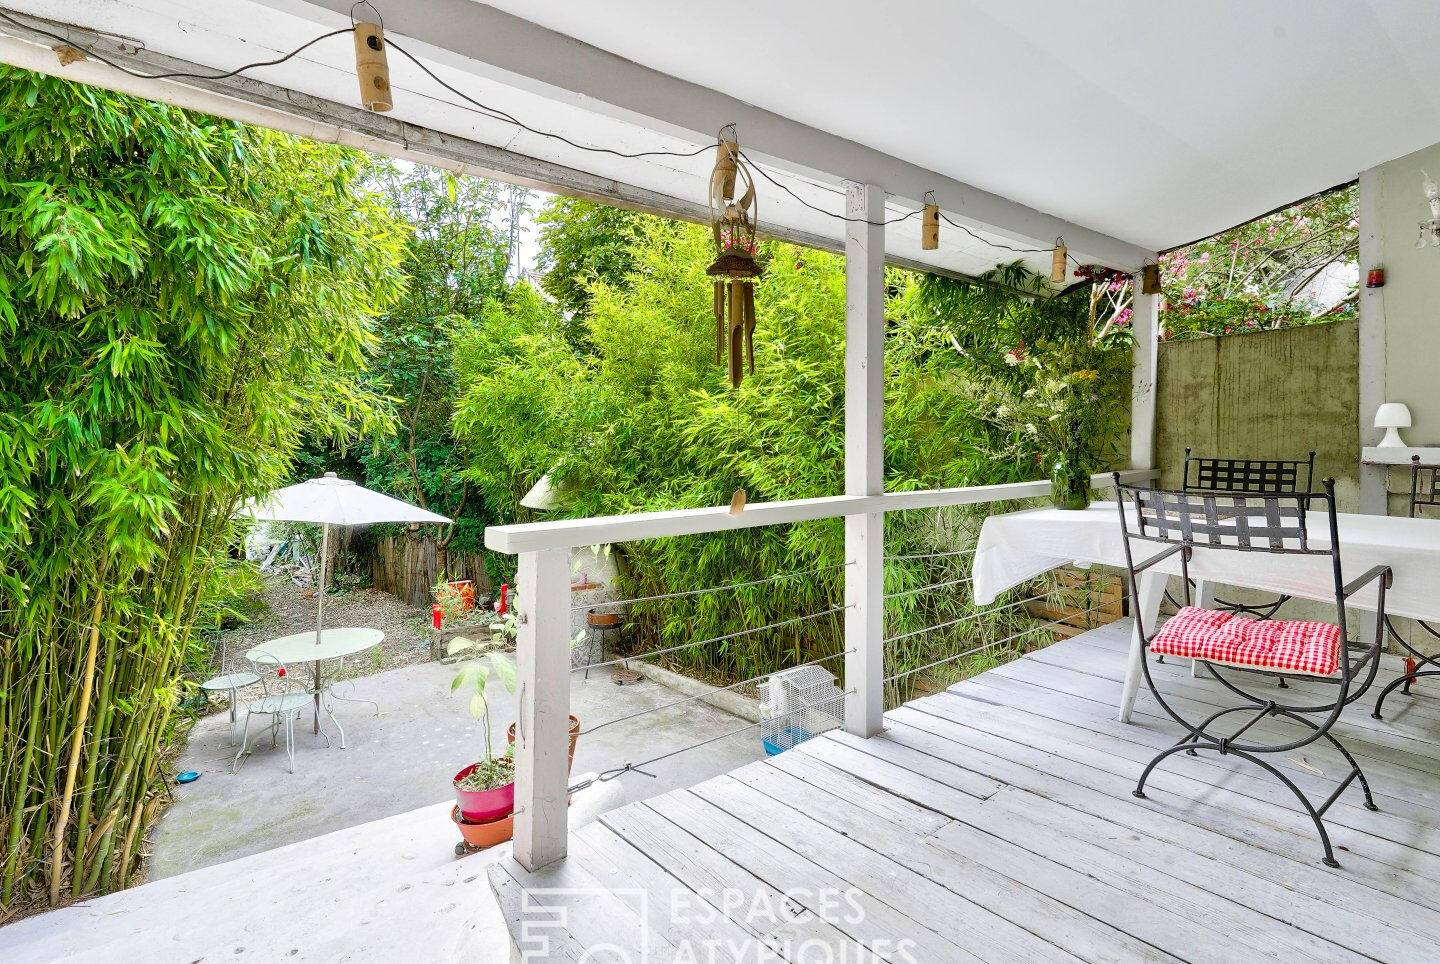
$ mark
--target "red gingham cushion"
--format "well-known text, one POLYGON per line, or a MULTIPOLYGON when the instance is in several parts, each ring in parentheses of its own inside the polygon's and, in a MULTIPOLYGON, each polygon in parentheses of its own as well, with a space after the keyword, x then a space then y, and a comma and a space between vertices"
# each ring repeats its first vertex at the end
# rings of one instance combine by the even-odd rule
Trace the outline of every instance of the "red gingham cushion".
POLYGON ((1240 666, 1326 676, 1337 670, 1340 647, 1339 627, 1321 622, 1258 620, 1220 611, 1187 606, 1168 620, 1152 640, 1149 650, 1154 653, 1240 666))

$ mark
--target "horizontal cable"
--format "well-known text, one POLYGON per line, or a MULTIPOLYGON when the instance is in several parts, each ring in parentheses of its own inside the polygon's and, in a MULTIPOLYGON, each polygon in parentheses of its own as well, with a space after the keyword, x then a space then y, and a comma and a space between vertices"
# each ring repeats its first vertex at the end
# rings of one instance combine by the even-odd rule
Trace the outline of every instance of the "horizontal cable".
POLYGON ((888 555, 883 558, 887 561, 909 560, 920 559, 926 559, 967 555, 972 554, 976 551, 974 547, 965 549, 943 552, 903 555, 888 555))
POLYGON ((610 607, 700 595, 704 594, 752 587, 789 579, 841 569, 853 564, 853 561, 819 568, 780 575, 744 583, 732 584, 701 589, 628 599, 572 605, 572 610, 610 607))
POLYGON ((922 586, 917 588, 900 591, 884 595, 883 599, 888 600, 930 591, 973 582, 973 577, 964 577, 964 578, 922 586))
POLYGON ((851 606, 836 606, 829 609, 769 624, 764 626, 747 629, 724 635, 683 644, 663 649, 636 654, 607 661, 572 667, 572 672, 594 669, 623 664, 631 660, 650 658, 699 646, 728 640, 842 612, 851 606))
MULTIPOLYGON (((744 680, 722 687, 711 689, 704 693, 658 705, 624 716, 597 724, 580 731, 579 735, 586 735, 607 726, 626 721, 661 710, 702 700, 716 692, 726 692, 769 677, 775 674, 768 673, 763 675, 744 680)), ((792 669, 821 664, 854 652, 854 650, 846 650, 795 665, 786 669, 792 669)))
POLYGON ((1080 589, 1103 578, 1101 575, 1096 575, 1074 586, 1065 586, 1029 597, 1001 606, 977 611, 947 622, 887 638, 882 642, 890 643, 926 633, 955 626, 980 617, 1005 611, 1034 601, 1063 593, 1080 589))
POLYGON ((1011 636, 982 645, 885 678, 884 682, 890 682, 978 653, 1015 640, 1029 634, 1063 623, 1067 620, 1093 613, 1105 607, 1103 603, 1090 609, 1067 615, 1063 618, 1030 627, 1011 636))
MULTIPOLYGON (((568 792, 574 792, 585 789, 597 782, 607 782, 627 772, 636 772, 654 778, 655 774, 646 772, 643 768, 669 758, 718 741, 750 731, 763 725, 765 721, 759 721, 721 734, 711 738, 676 749, 642 762, 633 764, 628 762, 621 766, 600 772, 595 778, 577 783, 568 787, 568 792)), ((804 706, 792 712, 801 712, 819 705, 818 701, 804 706)), ((853 695, 855 690, 848 690, 841 692, 840 697, 853 695)), ((832 696, 825 699, 837 698, 832 696)))

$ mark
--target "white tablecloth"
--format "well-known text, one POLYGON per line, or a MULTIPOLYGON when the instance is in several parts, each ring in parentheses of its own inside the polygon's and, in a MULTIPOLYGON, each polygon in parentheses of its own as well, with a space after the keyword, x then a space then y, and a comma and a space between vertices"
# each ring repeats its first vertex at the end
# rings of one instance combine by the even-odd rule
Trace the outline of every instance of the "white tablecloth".
MULTIPOLYGON (((1100 502, 1080 512, 1046 508, 992 516, 983 525, 973 562, 974 594, 977 604, 988 605, 1002 592, 1058 566, 1073 562, 1125 566, 1121 526, 1115 502, 1100 502)), ((1340 513, 1337 519, 1344 577, 1347 582, 1382 564, 1392 566, 1395 582, 1387 594, 1386 609, 1390 614, 1440 621, 1440 520, 1340 513)), ((1322 601, 1334 600, 1334 583, 1330 557, 1197 549, 1190 565, 1191 577, 1322 601)), ((1311 512, 1307 521, 1312 546, 1325 547, 1329 542, 1328 522, 1323 512, 1311 512)), ((1163 544, 1131 540, 1137 562, 1167 548, 1163 544)), ((1358 608, 1374 608, 1374 590, 1367 589, 1352 600, 1358 608)), ((1178 575, 1181 563, 1177 555, 1156 566, 1158 570, 1178 575)))

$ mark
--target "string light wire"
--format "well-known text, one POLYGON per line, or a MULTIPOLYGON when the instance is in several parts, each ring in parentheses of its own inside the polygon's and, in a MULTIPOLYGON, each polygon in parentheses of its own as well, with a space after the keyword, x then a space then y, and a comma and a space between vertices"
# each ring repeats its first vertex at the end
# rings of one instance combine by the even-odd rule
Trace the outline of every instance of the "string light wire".
MULTIPOLYGON (((310 48, 328 39, 353 33, 355 28, 355 10, 362 6, 370 6, 383 29, 383 19, 372 3, 356 3, 351 10, 352 26, 324 33, 275 58, 247 63, 224 72, 210 73, 175 71, 148 73, 130 68, 47 28, 16 19, 6 11, 0 9, 0 21, 33 32, 64 46, 77 50, 85 56, 130 76, 148 80, 224 80, 253 70, 284 64, 310 48)), ((440 87, 469 104, 483 115, 512 125, 532 135, 556 140, 578 150, 626 159, 653 157, 689 158, 699 156, 717 147, 719 143, 702 145, 691 151, 650 150, 630 152, 579 143, 563 135, 533 127, 505 111, 482 102, 444 80, 416 56, 387 36, 384 41, 440 87)), ((923 207, 878 222, 835 213, 808 201, 752 160, 741 150, 739 155, 766 181, 809 210, 846 223, 860 223, 872 226, 887 226, 904 222, 923 213, 923 207)), ((942 210, 939 215, 943 221, 987 247, 1019 254, 1046 254, 1053 248, 1020 248, 984 238, 969 227, 950 218, 942 210)), ((1080 268, 1082 263, 1067 251, 1067 258, 1080 268)), ((816 184, 819 188, 839 194, 836 188, 816 184)), ((728 124, 720 131, 734 130, 735 124, 728 124)), ((934 197, 934 191, 926 191, 927 200, 934 197)))

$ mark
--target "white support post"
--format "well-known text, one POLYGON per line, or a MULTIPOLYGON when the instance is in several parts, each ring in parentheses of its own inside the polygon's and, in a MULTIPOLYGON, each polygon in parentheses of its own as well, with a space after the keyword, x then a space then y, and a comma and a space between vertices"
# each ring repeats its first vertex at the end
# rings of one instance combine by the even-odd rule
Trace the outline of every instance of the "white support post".
MULTIPOLYGON (((1385 400, 1386 336, 1384 289, 1361 286, 1358 292, 1358 363, 1359 447, 1377 445, 1382 432, 1372 426, 1376 411, 1385 400)), ((1362 273, 1367 269, 1384 263, 1381 231, 1379 221, 1380 171, 1374 167, 1360 173, 1358 210, 1359 228, 1359 261, 1362 273)), ((1360 482, 1359 511, 1366 514, 1388 515, 1387 490, 1389 467, 1381 465, 1367 465, 1361 462, 1359 466, 1360 482)))
POLYGON ((1132 329, 1134 340, 1133 351, 1131 423, 1131 452, 1130 467, 1136 469, 1149 469, 1155 466, 1155 441, 1158 363, 1157 356, 1159 295, 1141 294, 1142 276, 1138 273, 1132 277, 1132 329))
POLYGON ((569 552, 563 548, 521 552, 518 558, 516 606, 519 618, 517 649, 517 715, 514 838, 513 856, 531 872, 565 857, 568 848, 568 755, 570 650, 569 646, 570 590, 569 552))
MULTIPOLYGON (((846 496, 871 496, 883 493, 884 321, 884 192, 876 185, 846 182, 846 301, 845 470, 846 496)), ((881 732, 883 715, 884 633, 883 591, 884 513, 872 512, 845 516, 845 552, 849 565, 845 571, 845 682, 846 686, 845 723, 848 732, 867 738, 881 732)))

